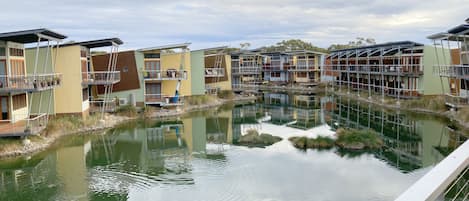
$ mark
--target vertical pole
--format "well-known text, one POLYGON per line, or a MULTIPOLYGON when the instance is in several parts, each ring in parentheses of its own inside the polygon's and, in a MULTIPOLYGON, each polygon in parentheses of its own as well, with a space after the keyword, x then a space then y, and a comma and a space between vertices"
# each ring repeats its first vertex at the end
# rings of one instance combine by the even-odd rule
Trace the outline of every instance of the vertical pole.
POLYGON ((384 74, 383 57, 384 52, 383 49, 384 48, 380 48, 379 65, 379 70, 381 73, 381 87, 382 93, 381 102, 384 103, 384 95, 385 89, 384 74))
MULTIPOLYGON (((396 68, 397 72, 397 100, 397 105, 400 105, 400 101, 401 85, 401 81, 400 72, 402 68, 401 63, 402 55, 401 48, 402 47, 398 46, 398 52, 397 59, 398 59, 397 63, 398 63, 396 68)), ((394 58, 393 61, 394 63, 394 58)))
MULTIPOLYGON (((368 98, 370 101, 372 97, 371 96, 371 72, 370 61, 369 56, 370 50, 365 50, 367 51, 366 55, 367 53, 367 58, 366 63, 368 74, 368 98)), ((374 86, 374 83, 373 84, 374 86)))

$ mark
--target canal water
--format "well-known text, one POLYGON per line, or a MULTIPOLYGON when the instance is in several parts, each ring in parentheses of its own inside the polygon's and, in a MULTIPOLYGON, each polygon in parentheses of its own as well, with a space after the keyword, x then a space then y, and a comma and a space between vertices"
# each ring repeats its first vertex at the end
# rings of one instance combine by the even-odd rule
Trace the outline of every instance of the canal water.
POLYGON ((186 201, 230 200, 293 201, 316 200, 332 201, 346 200, 351 201, 392 200, 427 172, 465 139, 454 130, 448 120, 422 115, 384 110, 378 107, 338 97, 322 97, 314 95, 298 95, 275 93, 262 94, 257 103, 238 106, 225 106, 219 109, 194 113, 173 121, 139 121, 116 127, 104 135, 71 136, 61 140, 58 146, 34 156, 0 162, 0 200, 167 200, 186 201), (336 149, 324 150, 299 150, 291 146, 287 138, 293 136, 332 136, 339 127, 370 128, 379 133, 386 145, 382 150, 370 152, 353 152, 336 149), (246 147, 237 145, 237 140, 250 129, 283 137, 282 141, 267 147, 246 147))

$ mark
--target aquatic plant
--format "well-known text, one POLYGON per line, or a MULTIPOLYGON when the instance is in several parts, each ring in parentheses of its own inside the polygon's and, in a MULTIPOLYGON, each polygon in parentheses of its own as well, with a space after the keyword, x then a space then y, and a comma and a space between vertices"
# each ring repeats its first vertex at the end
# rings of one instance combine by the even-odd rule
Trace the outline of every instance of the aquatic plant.
POLYGON ((258 131, 254 129, 249 129, 251 130, 248 130, 246 135, 241 136, 237 143, 240 145, 243 145, 253 147, 263 147, 271 145, 276 143, 282 140, 282 138, 269 134, 265 134, 265 133, 259 135, 258 131))
POLYGON ((355 129, 348 129, 340 128, 336 131, 337 135, 336 145, 342 148, 347 149, 355 150, 368 149, 377 149, 381 148, 384 144, 382 140, 376 132, 370 129, 365 129, 361 130, 355 129))
POLYGON ((335 141, 335 140, 329 137, 319 136, 315 138, 299 137, 293 137, 289 138, 289 141, 292 142, 293 146, 300 149, 312 148, 321 149, 328 149, 334 147, 335 141))

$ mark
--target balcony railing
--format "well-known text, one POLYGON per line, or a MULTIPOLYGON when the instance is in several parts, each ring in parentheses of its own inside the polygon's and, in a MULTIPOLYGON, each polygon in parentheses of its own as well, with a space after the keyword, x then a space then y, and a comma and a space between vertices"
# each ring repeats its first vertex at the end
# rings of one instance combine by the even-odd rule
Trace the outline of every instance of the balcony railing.
POLYGON ((145 103, 148 104, 153 104, 163 106, 176 106, 183 105, 184 103, 184 96, 180 96, 176 97, 177 96, 172 96, 161 94, 145 94, 145 103))
POLYGON ((225 75, 225 69, 223 68, 205 68, 205 77, 224 77, 225 75))
POLYGON ((18 120, 14 119, 16 116, 26 116, 28 115, 23 115, 15 114, 17 115, 12 117, 14 118, 9 120, 0 120, 0 137, 21 136, 33 135, 38 134, 43 131, 46 127, 48 118, 47 114, 42 113, 40 114, 30 114, 29 118, 18 120))
POLYGON ((187 72, 186 70, 145 70, 143 71, 144 79, 147 80, 187 80, 188 77, 187 72))
POLYGON ((359 73, 372 74, 377 74, 396 75, 400 74, 401 75, 423 75, 422 66, 421 64, 408 64, 392 65, 394 64, 386 65, 378 65, 356 64, 352 64, 348 65, 344 64, 333 64, 326 66, 326 71, 339 72, 359 73))
POLYGON ((94 99, 96 100, 91 100, 89 101, 90 105, 90 111, 93 112, 101 112, 104 108, 104 112, 115 112, 117 107, 116 100, 112 100, 94 99))
POLYGON ((299 59, 301 60, 297 60, 297 63, 296 68, 292 69, 294 71, 307 71, 318 70, 320 69, 315 69, 315 61, 313 60, 303 60, 299 59))
POLYGON ((469 76, 469 65, 441 65, 437 66, 434 66, 433 71, 434 75, 439 76, 445 77, 460 78, 468 78, 469 76))
POLYGON ((119 82, 120 82, 120 71, 97 71, 93 72, 86 72, 82 73, 82 77, 83 79, 82 84, 85 85, 104 85, 115 84, 119 82))
POLYGON ((235 68, 232 68, 232 73, 235 74, 257 74, 261 73, 261 68, 259 67, 239 67, 235 68))
POLYGON ((62 81, 62 74, 55 73, 49 74, 27 75, 0 75, 0 92, 34 92, 46 90, 53 88, 60 85, 62 81))
POLYGON ((445 104, 451 107, 457 108, 462 106, 467 105, 469 104, 469 97, 453 95, 451 94, 445 94, 445 104))

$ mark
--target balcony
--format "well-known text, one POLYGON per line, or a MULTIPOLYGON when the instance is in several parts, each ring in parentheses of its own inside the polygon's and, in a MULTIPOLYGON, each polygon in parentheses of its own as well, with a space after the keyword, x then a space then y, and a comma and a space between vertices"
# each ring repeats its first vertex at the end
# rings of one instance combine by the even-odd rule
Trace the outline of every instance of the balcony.
POLYGON ((144 79, 147 80, 161 81, 166 80, 187 80, 188 78, 187 71, 185 70, 177 70, 173 69, 175 70, 145 70, 143 71, 144 79))
POLYGON ((82 85, 108 85, 115 84, 119 82, 120 82, 120 71, 96 71, 94 72, 86 72, 82 73, 82 79, 83 77, 82 85))
POLYGON ((261 68, 259 67, 247 67, 241 66, 243 67, 233 68, 232 69, 232 74, 239 75, 245 75, 260 74, 261 72, 261 68))
MULTIPOLYGON (((38 134, 43 131, 46 127, 48 118, 47 114, 32 114, 29 118, 16 121, 14 119, 12 120, 0 120, 0 137, 20 137, 30 135, 34 135, 38 134)), ((20 116, 22 115, 17 115, 20 116)))
POLYGON ((179 106, 184 105, 184 98, 183 96, 175 97, 177 96, 172 96, 161 94, 146 94, 144 95, 145 99, 145 104, 150 105, 169 106, 179 106))
POLYGON ((384 74, 382 75, 403 76, 419 76, 423 75, 423 68, 422 64, 398 64, 400 65, 394 64, 387 65, 373 64, 368 65, 366 64, 335 64, 331 65, 327 65, 327 71, 335 72, 350 73, 357 73, 364 74, 379 75, 384 74))
POLYGON ((469 65, 442 65, 438 66, 434 66, 433 71, 434 75, 438 76, 454 78, 469 78, 469 65))
POLYGON ((225 69, 223 68, 205 68, 205 76, 206 78, 215 77, 224 77, 225 75, 225 69))
POLYGON ((297 63, 296 67, 291 70, 294 71, 319 71, 319 69, 317 68, 315 68, 315 61, 313 60, 301 60, 301 59, 297 61, 297 63))
POLYGON ((104 108, 104 112, 106 112, 111 113, 116 111, 117 107, 116 101, 114 100, 95 99, 89 101, 90 105, 90 112, 102 112, 104 108))
POLYGON ((55 87, 60 86, 62 79, 62 74, 53 73, 55 74, 26 75, 4 75, 0 76, 0 92, 15 92, 19 93, 24 92, 37 92, 46 90, 51 89, 55 87))

